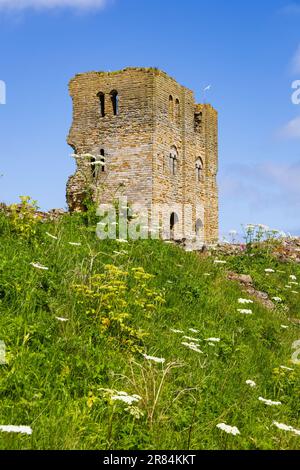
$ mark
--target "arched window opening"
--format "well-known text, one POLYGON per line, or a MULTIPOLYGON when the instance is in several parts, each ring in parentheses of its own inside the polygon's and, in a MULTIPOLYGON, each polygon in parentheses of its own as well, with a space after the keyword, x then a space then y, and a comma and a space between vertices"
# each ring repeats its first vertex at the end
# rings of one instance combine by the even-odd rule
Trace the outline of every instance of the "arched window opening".
POLYGON ((175 235, 176 226, 178 222, 178 216, 174 211, 170 216, 170 238, 173 239, 174 239, 175 235))
POLYGON ((196 161, 195 167, 196 173, 196 180, 197 182, 201 182, 202 173, 203 169, 203 162, 201 158, 199 157, 196 161))
POLYGON ((175 102, 175 119, 177 124, 181 123, 180 122, 180 104, 179 99, 176 99, 175 102))
POLYGON ((99 92, 97 96, 98 96, 99 102, 99 106, 100 116, 103 117, 105 116, 105 97, 104 93, 100 92, 99 92))
POLYGON ((116 90, 112 90, 110 94, 111 98, 113 113, 115 116, 119 114, 119 99, 118 92, 116 90))
POLYGON ((106 171, 105 164, 106 164, 105 159, 105 154, 104 149, 101 149, 100 152, 100 156, 101 168, 101 172, 105 172, 106 171))
POLYGON ((178 158, 178 154, 177 150, 175 146, 174 145, 171 149, 170 156, 169 154, 170 162, 170 171, 172 175, 176 175, 177 173, 178 158))
POLYGON ((168 108, 169 118, 171 120, 173 120, 174 114, 174 105, 173 98, 170 94, 169 99, 169 110, 168 108))
POLYGON ((203 223, 201 219, 199 219, 196 221, 195 228, 196 235, 198 238, 201 234, 202 236, 203 223))

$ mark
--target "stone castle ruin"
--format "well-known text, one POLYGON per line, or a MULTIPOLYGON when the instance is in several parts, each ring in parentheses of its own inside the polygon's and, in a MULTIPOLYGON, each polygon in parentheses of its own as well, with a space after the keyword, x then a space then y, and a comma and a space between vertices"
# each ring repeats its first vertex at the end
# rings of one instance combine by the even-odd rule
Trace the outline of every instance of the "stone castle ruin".
POLYGON ((67 186, 67 201, 71 211, 85 210, 85 200, 87 188, 92 188, 92 199, 98 203, 112 203, 120 196, 127 196, 129 204, 139 204, 150 211, 152 207, 161 205, 165 207, 171 234, 175 225, 183 225, 186 217, 191 219, 192 227, 190 238, 195 237, 203 243, 215 243, 218 239, 218 192, 216 178, 218 166, 218 119, 216 110, 209 104, 195 104, 193 92, 179 84, 165 73, 154 68, 127 68, 116 72, 91 72, 77 75, 70 81, 70 92, 73 102, 73 121, 68 138, 69 145, 73 148, 77 166, 75 174, 69 178, 67 186))

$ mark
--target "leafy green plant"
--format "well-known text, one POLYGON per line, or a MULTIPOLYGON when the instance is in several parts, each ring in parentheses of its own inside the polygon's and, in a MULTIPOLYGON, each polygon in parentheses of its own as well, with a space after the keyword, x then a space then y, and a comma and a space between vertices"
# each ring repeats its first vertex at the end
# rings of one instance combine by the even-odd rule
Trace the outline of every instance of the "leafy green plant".
POLYGON ((32 238, 36 235, 38 225, 41 219, 41 215, 37 214, 38 208, 37 201, 31 199, 30 196, 20 196, 21 203, 19 205, 13 204, 8 207, 8 212, 11 229, 13 233, 15 233, 21 237, 28 240, 32 238))

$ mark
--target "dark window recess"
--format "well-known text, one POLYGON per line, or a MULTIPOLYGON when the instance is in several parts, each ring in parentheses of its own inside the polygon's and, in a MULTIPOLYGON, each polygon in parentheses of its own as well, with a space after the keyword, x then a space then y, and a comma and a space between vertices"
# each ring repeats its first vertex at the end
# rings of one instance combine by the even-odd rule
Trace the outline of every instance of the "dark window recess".
POLYGON ((93 178, 97 177, 96 176, 96 161, 95 157, 92 157, 91 160, 91 173, 93 178))
POLYGON ((97 96, 98 96, 99 102, 99 104, 100 116, 103 117, 105 116, 105 97, 104 93, 100 92, 99 92, 97 96))
POLYGON ((101 149, 100 152, 101 169, 102 172, 105 172, 106 171, 105 164, 105 154, 104 149, 101 149))
POLYGON ((110 94, 111 98, 113 113, 114 115, 118 115, 119 113, 119 99, 118 92, 115 90, 113 90, 110 94))

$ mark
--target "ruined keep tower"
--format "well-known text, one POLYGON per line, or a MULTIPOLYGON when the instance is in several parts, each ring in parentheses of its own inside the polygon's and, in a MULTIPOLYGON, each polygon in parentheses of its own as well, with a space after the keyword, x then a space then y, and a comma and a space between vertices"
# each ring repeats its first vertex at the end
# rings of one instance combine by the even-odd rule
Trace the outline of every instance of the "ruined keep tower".
MULTIPOLYGON (((139 203, 150 209, 153 204, 170 204, 189 205, 192 209, 193 222, 198 238, 207 243, 215 243, 218 239, 218 192, 216 178, 218 166, 218 119, 216 110, 210 104, 195 104, 193 92, 179 84, 165 73, 154 68, 127 68, 116 72, 92 72, 76 75, 70 82, 70 92, 73 102, 73 121, 68 138, 68 142, 78 156, 86 154, 92 156, 87 168, 78 157, 76 173, 69 178, 67 186, 67 201, 71 211, 84 210, 84 201, 87 183, 91 183, 90 187, 100 189, 94 191, 93 198, 102 203, 111 203, 120 195, 127 195, 129 203, 139 203), (203 208, 200 216, 195 208, 199 206, 203 208)), ((174 216, 172 212, 170 224, 174 224, 174 216)))

